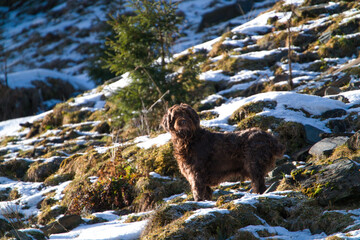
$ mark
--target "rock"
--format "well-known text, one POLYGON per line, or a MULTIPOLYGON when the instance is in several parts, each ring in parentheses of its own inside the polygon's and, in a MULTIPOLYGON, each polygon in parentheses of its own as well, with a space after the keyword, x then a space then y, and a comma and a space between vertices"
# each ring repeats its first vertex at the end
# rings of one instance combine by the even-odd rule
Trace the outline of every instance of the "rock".
POLYGON ((331 120, 325 125, 328 127, 332 130, 333 133, 344 133, 350 130, 352 127, 350 123, 347 119, 334 119, 336 120, 331 120))
POLYGON ((29 132, 28 132, 26 136, 27 140, 29 138, 31 138, 35 136, 40 133, 40 127, 39 125, 35 125, 31 127, 29 132))
POLYGON ((342 109, 331 109, 333 110, 329 110, 321 114, 321 119, 335 118, 340 117, 347 114, 346 110, 342 109))
POLYGON ((281 182, 277 181, 273 183, 267 188, 268 189, 264 192, 265 194, 268 193, 276 191, 277 187, 281 184, 279 183, 281 182))
POLYGON ((301 191, 308 196, 317 199, 320 205, 337 204, 344 204, 348 201, 354 200, 355 202, 360 196, 360 166, 347 158, 335 160, 333 164, 327 165, 308 166, 294 171, 291 174, 299 186, 301 186, 301 191))
POLYGON ((350 102, 347 98, 342 95, 334 95, 336 96, 331 96, 328 98, 340 101, 344 103, 349 103, 350 102))
POLYGON ((200 32, 204 30, 204 28, 208 27, 220 22, 225 21, 238 16, 246 13, 252 9, 253 3, 254 2, 248 1, 237 1, 237 2, 222 7, 216 8, 212 11, 205 13, 202 17, 202 19, 198 27, 197 32, 200 32), (240 5, 241 7, 238 6, 240 5))
POLYGON ((106 133, 110 133, 110 125, 105 121, 102 122, 95 126, 92 130, 93 132, 97 132, 101 134, 106 133))
POLYGON ((315 157, 321 158, 320 157, 328 156, 332 153, 335 148, 341 145, 345 144, 345 143, 349 138, 344 136, 340 136, 338 137, 326 138, 320 141, 315 144, 310 148, 309 153, 315 157))
POLYGON ((51 223, 40 229, 41 230, 47 235, 58 233, 63 233, 73 229, 74 228, 80 225, 83 221, 79 215, 67 215, 60 218, 56 221, 51 223))
POLYGON ((11 178, 22 179, 25 175, 29 167, 30 163, 31 162, 21 159, 16 159, 8 161, 7 161, 0 164, 0 176, 8 177, 11 178))
POLYGON ((291 155, 291 158, 295 161, 304 161, 304 162, 308 159, 309 153, 309 149, 312 147, 310 146, 306 146, 302 148, 296 152, 291 155))
POLYGON ((305 124, 304 127, 306 139, 307 142, 311 144, 314 144, 320 141, 321 139, 320 134, 324 133, 323 131, 317 128, 307 124, 305 124))
POLYGON ((67 133, 64 137, 64 140, 68 140, 77 138, 77 137, 81 136, 79 133, 73 130, 71 130, 71 131, 67 133))
POLYGON ((3 237, 6 232, 11 230, 12 228, 11 224, 6 220, 1 218, 0 219, 0 237, 3 237))
POLYGON ((16 238, 16 240, 32 240, 33 238, 29 236, 25 233, 21 231, 15 230, 11 230, 9 233, 11 236, 16 238))
POLYGON ((28 181, 37 182, 41 182, 54 173, 59 169, 60 165, 64 158, 60 157, 57 157, 50 162, 48 162, 40 163, 36 162, 32 164, 26 174, 25 179, 28 181))
POLYGON ((296 168, 292 163, 286 163, 277 167, 273 170, 270 173, 269 171, 269 176, 272 178, 282 178, 284 174, 290 174, 292 170, 296 168))
POLYGON ((356 133, 347 140, 346 144, 350 149, 355 151, 360 149, 360 131, 357 131, 356 133))
POLYGON ((337 87, 330 86, 326 88, 325 91, 324 95, 326 96, 331 95, 335 95, 341 93, 341 90, 337 87))

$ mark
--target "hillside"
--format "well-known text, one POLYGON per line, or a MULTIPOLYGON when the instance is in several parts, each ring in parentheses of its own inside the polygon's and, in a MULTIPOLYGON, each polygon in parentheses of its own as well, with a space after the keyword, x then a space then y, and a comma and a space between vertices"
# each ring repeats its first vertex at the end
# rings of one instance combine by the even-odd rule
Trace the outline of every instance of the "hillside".
MULTIPOLYGON (((16 0, 18 1, 7 1, 0 3, 0 84, 0 91, 6 101, 0 99, 1 110, 0 120, 5 120, 32 115, 52 109, 54 105, 77 95, 85 90, 90 90, 103 81, 115 76, 111 73, 103 69, 100 59, 104 57, 105 42, 107 38, 112 36, 112 29, 107 22, 110 18, 110 14, 114 16, 125 14, 131 14, 132 11, 123 0, 111 1, 106 0, 96 1, 85 1, 75 2, 71 0, 65 1, 52 0, 48 1, 33 0, 27 1, 16 0), (19 99, 18 95, 23 95, 22 100, 19 99)), ((175 53, 219 35, 231 26, 242 23, 275 2, 274 0, 260 1, 253 3, 241 3, 245 14, 239 17, 239 11, 229 11, 234 5, 236 1, 217 1, 213 3, 205 1, 191 0, 187 1, 180 1, 178 7, 178 15, 184 16, 184 21, 180 28, 179 38, 173 48, 175 53)))
MULTIPOLYGON (((200 10, 203 1, 180 1, 179 8, 195 23, 184 30, 189 32, 174 47, 178 53, 172 57, 178 59, 203 56, 205 60, 200 64, 201 72, 198 77, 209 91, 208 95, 193 106, 201 116, 201 126, 214 131, 233 131, 256 127, 273 133, 286 147, 286 153, 266 179, 268 190, 261 195, 250 192, 250 181, 224 182, 215 188, 212 201, 195 202, 187 182, 180 174, 174 157, 170 135, 161 130, 142 137, 133 129, 115 128, 116 121, 110 113, 114 107, 110 99, 114 93, 129 84, 128 73, 56 105, 53 109, 37 115, 0 122, 0 236, 5 239, 242 239, 360 239, 360 80, 359 41, 360 23, 360 3, 356 1, 287 0, 278 2, 266 1, 254 3, 259 9, 247 15, 222 22, 202 29, 204 20, 199 20, 195 6, 200 10), (218 34, 215 30, 227 28, 228 32, 218 34), (257 14, 251 20, 250 14, 257 14)), ((46 75, 67 74, 77 79, 82 73, 83 62, 78 61, 74 66, 42 72, 46 75)), ((66 8, 53 5, 50 12, 66 8)), ((221 8, 229 1, 216 1, 221 8)), ((85 84, 69 77, 71 83, 85 84)), ((16 67, 21 70, 27 69, 21 64, 16 67)), ((85 59, 87 55, 77 54, 85 59)), ((163 116, 158 116, 159 124, 163 116)))

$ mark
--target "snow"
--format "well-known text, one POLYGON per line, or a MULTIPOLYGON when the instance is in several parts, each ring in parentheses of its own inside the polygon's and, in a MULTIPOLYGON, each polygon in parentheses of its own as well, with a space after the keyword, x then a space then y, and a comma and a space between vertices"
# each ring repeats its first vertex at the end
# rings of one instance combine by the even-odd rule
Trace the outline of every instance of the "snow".
POLYGON ((192 221, 196 218, 200 216, 209 215, 216 216, 213 213, 227 214, 231 212, 230 211, 226 209, 210 208, 205 208, 203 209, 199 209, 195 211, 194 212, 192 215, 185 220, 185 223, 188 223, 192 221))
POLYGON ((138 239, 140 236, 148 221, 149 220, 145 220, 137 222, 128 223, 124 223, 120 220, 114 220, 108 222, 89 225, 81 225, 78 227, 67 233, 55 234, 50 235, 50 240, 62 240, 67 239, 88 240, 102 239, 106 240, 118 240, 116 239, 129 240, 138 239))
POLYGON ((243 228, 239 229, 239 231, 246 231, 250 232, 256 237, 260 239, 262 239, 257 232, 260 231, 264 231, 264 230, 270 233, 275 235, 270 237, 272 238, 265 238, 268 239, 282 239, 297 240, 301 240, 305 239, 310 240, 315 240, 324 239, 328 236, 324 233, 318 234, 313 235, 310 231, 311 230, 307 229, 300 231, 292 232, 282 227, 277 226, 261 225, 250 225, 243 228))
POLYGON ((211 71, 203 72, 199 75, 199 79, 201 80, 212 81, 217 82, 225 79, 229 79, 229 76, 225 76, 227 75, 223 74, 223 70, 209 70, 211 71))
POLYGON ((51 112, 53 111, 51 109, 50 111, 42 113, 41 114, 32 116, 14 119, 4 121, 0 122, 0 137, 9 136, 18 136, 20 135, 19 130, 21 130, 22 127, 18 124, 23 123, 30 122, 30 123, 43 118, 46 115, 51 112))
POLYGON ((150 172, 149 175, 153 178, 155 178, 167 180, 174 180, 170 177, 166 176, 162 176, 159 174, 155 172, 150 172))
POLYGON ((14 89, 23 87, 28 88, 32 88, 36 87, 32 83, 32 81, 42 81, 46 82, 48 78, 60 79, 73 85, 76 89, 81 90, 86 90, 91 89, 95 87, 94 83, 89 81, 85 82, 77 77, 71 76, 54 70, 44 69, 32 69, 28 70, 20 71, 8 74, 8 81, 9 87, 14 89))
POLYGON ((134 141, 136 144, 137 142, 137 146, 144 149, 148 149, 155 145, 155 146, 159 146, 163 145, 168 142, 171 138, 171 137, 170 133, 164 133, 166 134, 161 134, 158 136, 154 138, 149 138, 148 136, 144 136, 136 138, 134 141))
POLYGON ((258 113, 259 115, 280 117, 287 121, 299 122, 299 123, 311 125, 320 129, 326 132, 330 131, 321 120, 316 118, 309 118, 301 111, 295 111, 290 109, 302 110, 301 109, 313 115, 320 115, 324 112, 336 108, 347 109, 347 105, 339 101, 312 95, 301 94, 292 92, 269 92, 257 94, 246 98, 236 98, 212 110, 220 115, 216 119, 201 121, 202 126, 211 127, 217 126, 230 129, 232 127, 227 125, 227 122, 232 113, 242 106, 250 102, 265 101, 277 101, 277 106, 273 109, 265 110, 264 112, 258 113))

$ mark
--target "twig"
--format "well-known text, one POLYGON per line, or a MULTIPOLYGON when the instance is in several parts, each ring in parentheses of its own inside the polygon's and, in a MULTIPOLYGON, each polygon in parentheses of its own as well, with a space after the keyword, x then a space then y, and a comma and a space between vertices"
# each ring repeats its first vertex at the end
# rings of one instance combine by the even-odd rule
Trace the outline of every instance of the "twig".
POLYGON ((146 111, 147 112, 151 111, 154 106, 159 102, 161 102, 164 97, 171 92, 169 91, 171 90, 167 90, 162 96, 149 107, 146 111))

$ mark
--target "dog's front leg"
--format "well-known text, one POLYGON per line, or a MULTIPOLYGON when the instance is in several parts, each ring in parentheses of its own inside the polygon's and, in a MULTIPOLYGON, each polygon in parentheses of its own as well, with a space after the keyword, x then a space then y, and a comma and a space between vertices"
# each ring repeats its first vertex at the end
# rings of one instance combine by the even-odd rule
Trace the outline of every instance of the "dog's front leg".
POLYGON ((201 179, 196 178, 194 175, 190 175, 188 180, 190 184, 193 195, 194 200, 196 201, 200 201, 207 200, 206 198, 208 194, 206 193, 208 192, 206 187, 201 179))

